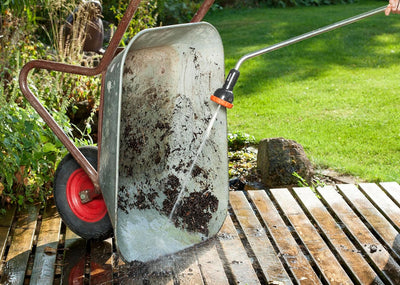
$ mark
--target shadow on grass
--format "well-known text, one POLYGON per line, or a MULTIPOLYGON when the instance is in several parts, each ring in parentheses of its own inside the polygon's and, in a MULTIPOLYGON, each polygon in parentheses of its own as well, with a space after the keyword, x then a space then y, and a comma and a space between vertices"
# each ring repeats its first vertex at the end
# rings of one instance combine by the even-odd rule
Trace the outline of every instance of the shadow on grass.
MULTIPOLYGON (((276 79, 283 79, 292 82, 302 81, 311 78, 316 78, 333 67, 338 65, 350 69, 386 67, 399 64, 395 58, 400 37, 398 33, 400 26, 397 15, 387 17, 382 13, 338 29, 249 60, 243 64, 241 70, 242 74, 238 82, 237 89, 245 89, 246 96, 257 93, 268 84, 276 79)), ((212 24, 215 19, 215 24, 222 36, 227 57, 226 62, 226 69, 233 68, 239 58, 247 53, 255 51, 308 32, 337 22, 385 5, 384 1, 371 1, 361 4, 283 9, 250 9, 239 12, 233 10, 220 12, 223 17, 214 14, 208 19, 212 24)), ((238 91, 236 95, 241 96, 243 92, 238 91)))

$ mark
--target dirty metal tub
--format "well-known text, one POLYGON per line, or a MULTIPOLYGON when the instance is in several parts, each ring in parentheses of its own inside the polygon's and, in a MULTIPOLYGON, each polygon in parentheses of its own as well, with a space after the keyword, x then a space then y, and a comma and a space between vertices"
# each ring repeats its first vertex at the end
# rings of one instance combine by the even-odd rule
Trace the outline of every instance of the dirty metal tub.
POLYGON ((193 23, 150 29, 140 32, 112 62, 107 71, 105 82, 104 119, 102 129, 101 151, 99 175, 100 184, 114 230, 117 246, 124 261, 149 261, 164 255, 173 253, 205 240, 217 233, 225 219, 228 201, 228 172, 226 131, 226 113, 224 107, 220 110, 210 135, 191 172, 189 171, 204 137, 206 128, 217 109, 217 104, 209 100, 210 94, 224 82, 224 59, 222 42, 216 29, 208 23, 193 23), (181 188, 184 188, 183 197, 175 212, 174 218, 168 219, 181 188))

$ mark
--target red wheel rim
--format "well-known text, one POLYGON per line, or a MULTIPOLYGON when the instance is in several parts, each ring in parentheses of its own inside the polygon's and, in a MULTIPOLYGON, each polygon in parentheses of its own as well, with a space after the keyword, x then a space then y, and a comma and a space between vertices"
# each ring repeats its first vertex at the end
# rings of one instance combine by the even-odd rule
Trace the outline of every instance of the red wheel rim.
POLYGON ((88 203, 82 204, 79 193, 84 190, 94 190, 94 186, 88 175, 84 172, 85 171, 81 168, 73 172, 69 178, 67 184, 66 190, 67 200, 70 207, 73 213, 80 219, 86 222, 92 223, 101 220, 107 213, 107 209, 104 201, 102 196, 97 197, 88 203))

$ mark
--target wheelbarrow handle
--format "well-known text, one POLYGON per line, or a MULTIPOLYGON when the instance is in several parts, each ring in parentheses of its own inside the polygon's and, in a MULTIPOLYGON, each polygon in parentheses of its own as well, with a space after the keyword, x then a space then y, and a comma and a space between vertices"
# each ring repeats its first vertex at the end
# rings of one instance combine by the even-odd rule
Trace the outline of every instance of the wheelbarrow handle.
MULTIPOLYGON (((142 0, 131 0, 108 47, 105 52, 98 66, 94 68, 85 67, 68 64, 45 60, 33 60, 24 65, 20 72, 19 79, 20 88, 23 94, 32 106, 38 113, 75 159, 88 175, 92 181, 96 190, 96 193, 100 194, 100 188, 98 180, 98 174, 96 170, 88 161, 54 119, 40 102, 37 97, 33 94, 28 85, 28 74, 33 69, 40 69, 87 76, 104 75, 110 63, 116 54, 121 51, 118 47, 127 28, 141 1, 142 0)), ((204 16, 212 5, 215 0, 205 0, 191 21, 196 22, 201 21, 204 16)), ((100 103, 99 125, 102 126, 102 114, 104 91, 104 80, 105 76, 102 76, 102 83, 100 103)), ((99 154, 100 152, 101 131, 99 131, 99 154)))
MULTIPOLYGON (((96 170, 88 161, 75 145, 40 102, 37 97, 33 94, 28 85, 28 74, 33 69, 43 69, 51 71, 56 71, 87 76, 94 76, 105 72, 112 59, 118 51, 118 46, 131 20, 141 1, 142 0, 132 0, 129 5, 113 37, 98 66, 94 68, 85 67, 45 60, 33 60, 24 65, 20 72, 19 81, 20 89, 29 102, 64 145, 78 163, 84 170, 93 182, 97 194, 101 194, 98 178, 98 174, 96 170)), ((102 105, 103 96, 103 89, 102 87, 100 105, 102 105)), ((101 124, 102 113, 99 115, 99 124, 101 124)), ((100 106, 100 114, 102 111, 102 106, 100 106)), ((104 83, 102 78, 102 85, 104 83)))
POLYGON ((22 69, 19 75, 19 82, 20 88, 23 94, 32 106, 54 133, 72 155, 78 163, 85 171, 92 181, 94 185, 95 189, 99 189, 98 174, 96 170, 88 161, 62 129, 50 114, 31 91, 28 85, 27 79, 30 70, 35 69, 42 69, 66 72, 76 74, 87 75, 93 73, 92 69, 49 61, 41 60, 35 60, 27 63, 22 69))
POLYGON ((202 4, 198 10, 195 14, 191 21, 192 23, 194 22, 198 22, 202 20, 212 5, 213 5, 214 1, 215 0, 205 0, 202 4))

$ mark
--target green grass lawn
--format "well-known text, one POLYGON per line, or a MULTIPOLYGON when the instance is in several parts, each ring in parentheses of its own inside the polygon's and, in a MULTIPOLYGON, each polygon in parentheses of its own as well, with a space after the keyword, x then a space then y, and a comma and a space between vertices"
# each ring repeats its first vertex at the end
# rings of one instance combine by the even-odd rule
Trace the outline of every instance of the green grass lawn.
MULTIPOLYGON (((357 176, 368 181, 400 181, 400 14, 387 17, 382 13, 356 23, 250 60, 245 62, 240 69, 241 75, 234 91, 235 96, 234 107, 228 111, 228 125, 231 132, 239 131, 254 135, 257 140, 273 137, 282 137, 295 140, 302 144, 313 163, 319 167, 329 167, 341 172, 357 176)), ((344 19, 385 5, 386 1, 360 1, 360 3, 344 5, 279 9, 266 8, 233 10, 229 9, 209 13, 205 19, 216 27, 221 35, 225 47, 226 70, 233 68, 239 58, 245 54, 344 19)))

